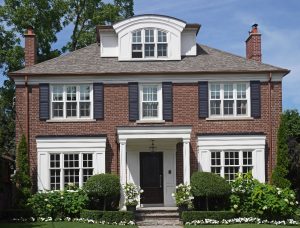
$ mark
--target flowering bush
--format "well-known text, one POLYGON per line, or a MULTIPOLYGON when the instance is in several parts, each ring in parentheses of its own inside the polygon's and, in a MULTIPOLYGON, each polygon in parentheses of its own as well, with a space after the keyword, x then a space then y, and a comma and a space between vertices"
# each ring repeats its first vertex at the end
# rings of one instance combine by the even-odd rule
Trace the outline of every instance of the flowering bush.
POLYGON ((29 200, 28 204, 32 209, 35 216, 40 217, 50 217, 54 219, 58 217, 62 218, 67 216, 74 217, 79 214, 79 213, 83 208, 86 204, 88 200, 86 193, 80 189, 75 190, 53 191, 44 192, 40 192, 33 195, 29 200))
POLYGON ((124 185, 125 203, 126 206, 136 206, 138 203, 140 194, 144 192, 143 191, 140 187, 135 185, 136 184, 130 183, 128 183, 124 185))
POLYGON ((296 200, 294 191, 287 188, 283 189, 277 188, 272 185, 260 183, 253 178, 251 174, 240 174, 235 181, 232 182, 232 188, 231 203, 233 210, 239 213, 242 212, 250 212, 255 214, 256 216, 264 218, 287 218, 291 216, 295 213, 298 203, 296 200))
POLYGON ((172 194, 176 201, 176 205, 179 206, 189 205, 194 198, 191 193, 191 187, 190 185, 178 184, 180 185, 176 186, 176 192, 172 194))

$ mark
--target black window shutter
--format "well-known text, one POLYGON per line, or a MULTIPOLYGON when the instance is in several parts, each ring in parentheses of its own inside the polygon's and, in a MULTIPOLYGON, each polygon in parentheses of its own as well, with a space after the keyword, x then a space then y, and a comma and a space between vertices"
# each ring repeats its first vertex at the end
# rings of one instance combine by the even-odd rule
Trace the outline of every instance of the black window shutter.
POLYGON ((41 83, 40 85, 39 83, 39 116, 40 120, 48 120, 49 118, 49 84, 45 83, 41 83))
POLYGON ((163 119, 169 121, 171 121, 173 118, 173 95, 172 82, 164 82, 162 83, 162 87, 163 105, 163 119))
POLYGON ((250 85, 251 99, 251 117, 258 118, 262 117, 261 116, 261 96, 260 81, 250 81, 250 85))
POLYGON ((198 84, 198 100, 199 104, 198 106, 199 118, 207 118, 209 116, 208 107, 208 82, 206 81, 199 81, 198 84))
POLYGON ((103 83, 94 83, 93 85, 94 103, 94 119, 104 119, 104 88, 103 83))
POLYGON ((130 121, 134 121, 139 119, 139 94, 138 83, 136 82, 130 82, 128 83, 128 87, 129 105, 129 119, 130 121))

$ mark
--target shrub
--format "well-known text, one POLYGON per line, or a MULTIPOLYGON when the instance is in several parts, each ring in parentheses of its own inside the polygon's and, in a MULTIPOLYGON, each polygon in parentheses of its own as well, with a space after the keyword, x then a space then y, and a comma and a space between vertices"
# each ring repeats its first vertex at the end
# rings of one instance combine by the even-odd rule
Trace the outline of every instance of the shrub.
POLYGON ((90 219, 101 221, 105 221, 111 223, 116 222, 118 223, 122 221, 128 221, 126 222, 133 221, 134 219, 134 213, 130 211, 108 211, 90 210, 81 210, 83 211, 79 214, 81 218, 90 219))
POLYGON ((32 209, 36 217, 51 217, 54 219, 58 217, 62 218, 66 217, 70 217, 72 218, 78 216, 88 201, 88 197, 84 191, 79 189, 79 190, 52 191, 47 192, 43 192, 37 193, 30 198, 28 204, 32 209))
POLYGON ((17 192, 16 197, 16 206, 19 208, 25 208, 27 203, 28 198, 31 196, 31 190, 32 182, 31 184, 29 165, 28 155, 27 144, 25 135, 22 135, 21 139, 19 143, 17 152, 16 161, 17 167, 15 175, 13 177, 13 181, 16 185, 17 192))
POLYGON ((231 192, 231 188, 228 182, 223 178, 216 174, 207 172, 194 172, 191 178, 191 192, 195 198, 194 203, 195 208, 198 209, 214 210, 218 210, 226 208, 227 204, 228 204, 229 196, 231 192), (205 207, 202 206, 205 205, 205 207))
POLYGON ((0 219, 11 220, 15 218, 27 218, 34 217, 33 211, 30 209, 8 209, 0 211, 0 215, 1 215, 0 219))
POLYGON ((120 187, 120 182, 119 177, 113 174, 100 174, 92 176, 87 180, 87 181, 84 186, 84 188, 88 194, 88 195, 92 201, 103 201, 103 210, 106 210, 107 206, 107 204, 112 202, 114 198, 118 198, 119 200, 121 185, 120 187))
POLYGON ((127 206, 136 206, 138 204, 138 200, 141 193, 143 193, 143 190, 139 188, 141 187, 134 185, 136 184, 130 183, 128 183, 124 185, 125 204, 127 206))
POLYGON ((182 213, 182 219, 183 223, 190 222, 197 220, 199 220, 212 219, 220 221, 224 219, 229 220, 227 219, 232 219, 236 217, 236 215, 234 212, 230 211, 185 211, 183 212, 182 213))
POLYGON ((232 182, 232 190, 231 203, 234 210, 238 213, 255 215, 255 216, 266 219, 285 219, 291 217, 295 213, 298 202, 295 199, 295 192, 287 188, 283 189, 277 188, 272 185, 260 183, 256 180, 254 180, 251 174, 246 174, 244 175, 239 175, 237 179, 232 182))
POLYGON ((190 185, 178 184, 180 185, 176 186, 176 192, 171 195, 174 197, 175 197, 177 207, 178 206, 188 205, 190 204, 192 199, 193 199, 191 192, 191 187, 190 185))

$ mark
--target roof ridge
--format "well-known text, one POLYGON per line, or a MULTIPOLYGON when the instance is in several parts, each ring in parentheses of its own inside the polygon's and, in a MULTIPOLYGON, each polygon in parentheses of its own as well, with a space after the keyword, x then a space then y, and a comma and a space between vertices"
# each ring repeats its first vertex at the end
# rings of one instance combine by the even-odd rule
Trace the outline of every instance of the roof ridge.
POLYGON ((219 52, 226 54, 242 59, 246 61, 252 62, 257 64, 271 67, 276 68, 279 70, 284 70, 289 71, 288 69, 280 67, 265 63, 256 61, 255 60, 247 59, 246 57, 238 55, 238 54, 231 53, 226 51, 211 47, 204 44, 197 43, 197 45, 209 48, 210 49, 212 49, 219 52))

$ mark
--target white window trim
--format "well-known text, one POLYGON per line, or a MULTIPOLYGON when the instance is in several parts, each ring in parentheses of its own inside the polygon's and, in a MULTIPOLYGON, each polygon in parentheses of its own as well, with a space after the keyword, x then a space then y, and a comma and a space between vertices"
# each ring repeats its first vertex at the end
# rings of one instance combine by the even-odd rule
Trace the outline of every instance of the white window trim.
POLYGON ((50 120, 48 120, 48 122, 55 121, 84 121, 93 120, 94 111, 93 106, 93 84, 53 84, 51 85, 50 86, 50 120), (80 117, 80 86, 83 85, 89 85, 90 87, 90 101, 89 99, 90 105, 90 117, 80 117), (66 87, 69 86, 76 86, 76 92, 77 112, 77 116, 75 117, 68 117, 67 119, 66 115, 67 109, 66 111, 67 96, 66 87), (55 87, 56 86, 62 86, 63 88, 63 101, 59 101, 57 102, 62 102, 64 103, 63 108, 63 117, 53 117, 53 107, 52 103, 54 102, 53 99, 53 87, 55 87))
MULTIPOLYGON (((37 144, 37 173, 38 190, 44 191, 50 190, 50 154, 61 154, 60 160, 61 164, 60 166, 60 170, 63 170, 62 157, 64 154, 89 153, 93 153, 93 174, 105 173, 105 157, 106 141, 106 137, 51 137, 47 137, 37 138, 36 142, 37 144)), ((60 187, 63 189, 63 180, 61 177, 60 181, 61 181, 60 187)))
MULTIPOLYGON (((252 171, 253 177, 257 179, 261 182, 265 182, 265 147, 266 135, 215 135, 209 136, 198 136, 198 163, 200 171, 209 172, 211 171, 211 151, 223 151, 228 150, 237 151, 241 151, 245 150, 252 151, 252 165, 253 167, 252 171)), ((220 162, 224 161, 224 157, 222 157, 220 162)))
POLYGON ((130 59, 137 61, 146 60, 147 60, 168 59, 170 55, 169 43, 170 39, 169 32, 162 29, 149 27, 148 27, 140 29, 136 30, 135 30, 131 32, 130 41, 130 59), (135 44, 141 44, 142 46, 142 58, 133 58, 132 55, 132 45, 135 44), (152 57, 145 57, 145 44, 154 44, 154 56, 152 57), (167 56, 158 56, 157 54, 157 50, 158 44, 167 44, 167 56), (148 43, 145 42, 145 30, 154 30, 154 42, 148 43), (162 31, 162 32, 166 33, 166 42, 158 42, 158 31, 162 31), (136 31, 141 31, 141 42, 133 42, 133 33, 138 32, 136 31))
POLYGON ((162 113, 163 104, 162 97, 162 84, 160 83, 142 83, 144 84, 139 84, 139 120, 142 121, 156 121, 163 120, 162 113), (143 101, 143 87, 146 86, 156 86, 157 88, 157 92, 158 110, 158 117, 143 117, 143 105, 142 107, 143 101))
POLYGON ((248 82, 211 82, 207 85, 209 86, 208 91, 208 100, 209 116, 208 120, 221 119, 251 119, 251 106, 250 87, 250 83, 248 82), (246 92, 247 108, 247 114, 245 115, 237 115, 236 104, 238 99, 237 98, 237 84, 246 84, 247 90, 246 88, 246 92), (234 102, 233 109, 233 115, 224 115, 224 84, 233 84, 233 98, 234 102), (211 114, 211 85, 213 84, 219 84, 220 86, 220 98, 221 102, 220 111, 220 115, 215 115, 211 114))

